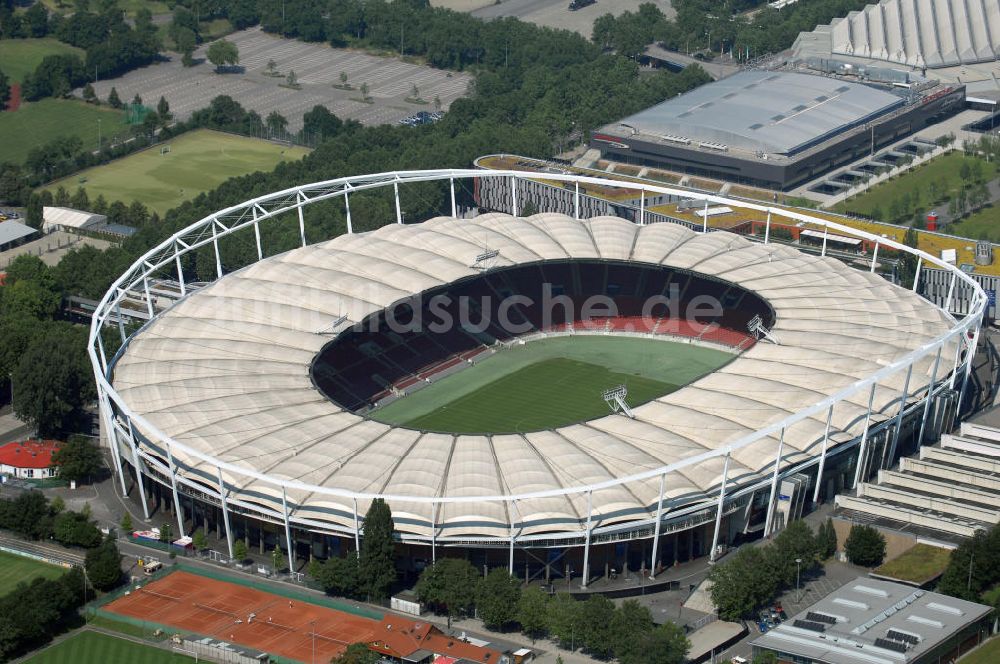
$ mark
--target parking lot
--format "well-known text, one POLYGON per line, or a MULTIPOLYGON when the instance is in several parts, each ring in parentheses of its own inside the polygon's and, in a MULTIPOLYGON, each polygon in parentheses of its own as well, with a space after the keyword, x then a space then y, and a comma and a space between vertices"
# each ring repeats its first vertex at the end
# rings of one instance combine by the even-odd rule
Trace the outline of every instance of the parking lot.
POLYGON ((227 95, 264 117, 276 110, 288 120, 290 132, 302 127, 302 115, 316 105, 323 105, 342 119, 353 119, 367 125, 394 123, 421 110, 435 111, 432 101, 438 97, 444 110, 456 99, 466 94, 473 77, 464 73, 444 71, 405 62, 397 58, 375 56, 352 50, 331 48, 324 44, 308 43, 271 36, 258 29, 235 32, 228 37, 239 49, 241 72, 218 74, 205 58, 207 44, 203 44, 194 55, 200 64, 184 69, 175 53, 170 60, 133 71, 119 78, 99 81, 94 87, 100 99, 106 99, 113 85, 122 101, 131 101, 137 93, 147 106, 154 107, 161 94, 166 98, 176 118, 185 119, 219 95, 227 95), (294 71, 301 89, 280 87, 289 71, 294 71), (427 104, 407 103, 414 85, 427 104), (282 77, 267 76, 264 72, 270 60, 275 62, 282 77), (351 90, 339 90, 341 72, 346 73, 351 90), (367 83, 370 102, 363 102, 359 87, 367 83))
MULTIPOLYGON (((471 15, 486 20, 502 17, 515 17, 523 21, 546 27, 576 31, 588 39, 592 37, 594 21, 600 16, 610 13, 616 16, 620 15, 626 11, 637 12, 640 5, 647 1, 655 5, 670 19, 676 14, 669 0, 598 0, 593 4, 574 11, 568 10, 569 0, 502 0, 497 3, 487 2, 471 11, 471 15)), ((434 5, 461 7, 466 6, 475 7, 466 0, 431 0, 434 5)))

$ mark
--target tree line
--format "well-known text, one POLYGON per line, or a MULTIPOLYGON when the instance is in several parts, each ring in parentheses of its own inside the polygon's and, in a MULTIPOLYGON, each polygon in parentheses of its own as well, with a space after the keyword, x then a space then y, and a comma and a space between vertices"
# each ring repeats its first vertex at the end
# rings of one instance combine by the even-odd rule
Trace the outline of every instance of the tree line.
POLYGON ((87 508, 82 512, 67 510, 59 497, 49 501, 40 491, 27 491, 14 498, 0 498, 0 528, 10 530, 27 539, 52 539, 66 546, 86 548, 83 570, 75 566, 54 580, 38 578, 28 583, 19 583, 15 589, 0 598, 0 661, 5 661, 25 653, 51 640, 53 635, 77 626, 80 621, 78 609, 94 596, 94 590, 106 591, 116 588, 122 583, 121 556, 116 545, 113 532, 104 537, 91 519, 87 508))
POLYGON ((871 4, 871 0, 815 0, 793 4, 778 10, 766 6, 763 0, 749 0, 721 3, 716 0, 673 0, 672 5, 678 14, 670 20, 652 3, 644 3, 634 12, 627 11, 616 17, 608 13, 595 21, 592 40, 600 46, 630 57, 636 57, 651 43, 658 42, 670 49, 683 52, 732 53, 738 59, 761 57, 788 49, 801 32, 810 30, 871 4), (758 11, 750 13, 746 10, 758 7, 758 11))
POLYGON ((23 98, 31 102, 45 97, 67 97, 73 89, 98 76, 108 78, 120 75, 135 68, 150 64, 157 58, 161 45, 150 11, 146 8, 139 8, 132 26, 126 21, 116 2, 102 2, 98 11, 90 11, 88 3, 77 3, 76 11, 68 16, 48 12, 43 3, 37 2, 22 14, 14 13, 12 0, 4 0, 0 5, 0 38, 35 38, 49 36, 86 51, 83 58, 73 54, 50 55, 43 58, 33 72, 25 76, 21 84, 23 98))

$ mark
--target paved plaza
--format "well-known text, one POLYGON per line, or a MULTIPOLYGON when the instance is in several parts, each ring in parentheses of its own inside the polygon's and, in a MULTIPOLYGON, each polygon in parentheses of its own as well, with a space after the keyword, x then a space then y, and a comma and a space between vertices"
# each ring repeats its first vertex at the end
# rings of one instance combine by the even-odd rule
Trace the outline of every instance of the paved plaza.
POLYGON ((480 3, 467 0, 432 0, 432 5, 449 7, 461 10, 470 10, 473 16, 487 20, 502 17, 512 17, 544 27, 575 31, 589 39, 592 37, 594 21, 599 17, 609 13, 617 16, 627 11, 635 13, 643 2, 650 2, 659 8, 669 19, 677 15, 669 0, 598 0, 592 5, 573 11, 568 10, 569 0, 502 0, 496 3, 488 1, 480 3))
POLYGON ((394 123, 421 110, 434 110, 433 99, 439 97, 444 111, 456 99, 466 94, 472 77, 466 73, 444 71, 405 62, 397 58, 375 56, 353 50, 332 48, 324 44, 308 43, 268 35, 258 28, 234 33, 225 38, 238 46, 242 72, 218 74, 205 58, 208 44, 203 44, 194 55, 199 64, 191 68, 182 68, 179 55, 172 54, 170 60, 133 71, 119 78, 99 81, 94 89, 103 101, 114 85, 122 101, 131 101, 137 93, 147 106, 154 107, 161 94, 166 98, 175 117, 185 120, 196 110, 206 107, 217 95, 228 95, 249 110, 254 110, 263 117, 276 110, 288 120, 290 132, 302 128, 302 114, 321 104, 342 119, 354 119, 366 125, 394 123), (294 71, 302 89, 297 90, 281 87, 289 71, 294 71), (414 85, 427 104, 407 103, 414 85), (270 60, 275 62, 282 77, 267 76, 264 72, 270 60), (338 90, 341 72, 346 73, 352 90, 338 90), (362 102, 359 87, 368 84, 371 103, 362 102))

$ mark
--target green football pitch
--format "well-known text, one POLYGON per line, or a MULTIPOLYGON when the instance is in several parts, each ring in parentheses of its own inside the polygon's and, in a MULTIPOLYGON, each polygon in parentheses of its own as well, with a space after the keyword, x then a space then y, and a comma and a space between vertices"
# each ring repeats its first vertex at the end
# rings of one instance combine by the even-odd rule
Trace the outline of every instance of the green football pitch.
POLYGON ((120 200, 126 203, 141 201, 151 210, 162 214, 183 202, 215 188, 227 179, 260 171, 269 171, 282 161, 299 159, 309 152, 306 148, 282 145, 268 141, 207 130, 195 130, 181 135, 167 142, 103 165, 88 169, 48 185, 46 189, 54 192, 61 185, 71 194, 83 186, 91 200, 102 194, 108 202, 120 200), (162 148, 169 144, 168 153, 162 148))
POLYGON ((633 407, 669 393, 724 365, 734 357, 731 353, 694 345, 651 338, 578 335, 539 340, 501 351, 477 364, 445 378, 371 413, 371 418, 391 424, 424 430, 457 433, 490 433, 523 432, 554 428, 603 416, 610 412, 602 396, 604 390, 623 384, 628 388, 627 403, 633 407))
POLYGON ((62 576, 67 570, 61 567, 49 564, 26 557, 0 551, 0 596, 5 595, 15 588, 18 583, 31 581, 36 578, 41 577, 52 579, 62 576))
POLYGON ((124 112, 105 106, 95 106, 79 100, 46 98, 36 102, 24 103, 16 112, 0 112, 0 162, 8 161, 16 163, 24 163, 31 149, 59 137, 75 136, 80 138, 84 147, 94 149, 98 143, 98 121, 104 139, 126 131, 124 112))
POLYGON ((190 657, 179 653, 141 644, 96 632, 82 631, 26 660, 26 664, 169 664, 195 661, 190 657))
POLYGON ((54 38, 40 38, 36 39, 6 39, 0 40, 0 69, 9 77, 11 82, 18 83, 24 80, 24 76, 34 71, 43 59, 48 55, 76 54, 83 58, 85 54, 83 50, 61 42, 54 38))

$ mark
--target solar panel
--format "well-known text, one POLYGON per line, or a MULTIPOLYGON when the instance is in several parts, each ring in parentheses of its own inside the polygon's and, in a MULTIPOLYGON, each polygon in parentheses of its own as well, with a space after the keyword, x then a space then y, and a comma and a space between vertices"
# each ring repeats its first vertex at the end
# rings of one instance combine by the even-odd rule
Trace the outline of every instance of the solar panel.
POLYGON ((887 633, 887 638, 897 641, 901 641, 907 643, 915 645, 919 643, 920 639, 913 635, 895 630, 889 629, 887 633))
POLYGON ((795 619, 792 626, 817 632, 825 632, 826 627, 823 623, 807 620, 795 619))
POLYGON ((882 638, 876 638, 875 642, 875 646, 901 653, 905 653, 908 648, 907 644, 882 638))
POLYGON ((807 612, 806 618, 811 621, 829 624, 832 625, 837 623, 836 618, 825 614, 809 611, 811 612, 807 612))

